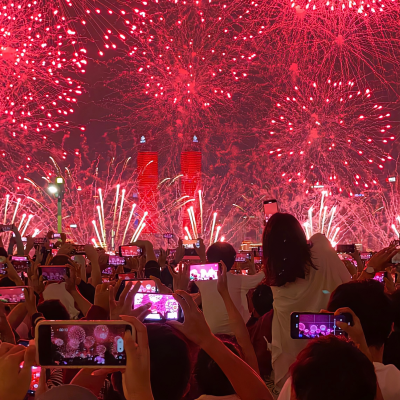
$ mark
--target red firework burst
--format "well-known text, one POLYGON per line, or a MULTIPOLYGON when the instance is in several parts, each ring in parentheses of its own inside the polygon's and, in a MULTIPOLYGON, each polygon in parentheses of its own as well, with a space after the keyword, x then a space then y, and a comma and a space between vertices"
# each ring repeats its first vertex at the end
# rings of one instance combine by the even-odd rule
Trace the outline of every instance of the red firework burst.
POLYGON ((42 152, 46 149, 48 136, 58 130, 67 129, 69 117, 74 111, 78 96, 82 93, 82 88, 75 77, 76 73, 84 73, 86 65, 85 49, 75 50, 75 32, 69 28, 68 23, 58 10, 45 2, 22 1, 18 3, 7 2, 0 8, 0 61, 2 76, 0 82, 0 126, 3 132, 0 141, 0 152, 3 164, 12 163, 16 156, 19 164, 22 156, 26 155, 26 164, 21 166, 29 169, 36 152, 42 152))
POLYGON ((266 135, 265 149, 272 156, 277 157, 283 178, 290 182, 299 181, 309 185, 319 183, 335 182, 341 191, 346 188, 349 182, 368 188, 377 182, 376 174, 392 156, 380 147, 395 139, 391 132, 390 113, 378 102, 373 100, 372 91, 368 88, 357 88, 355 81, 338 82, 327 80, 327 82, 296 85, 290 93, 282 97, 276 102, 273 114, 268 120, 269 131, 266 135))
MULTIPOLYGON (((112 101, 118 106, 114 109, 122 118, 118 119, 120 128, 124 121, 131 132, 133 127, 150 135, 155 131, 159 139, 167 139, 170 143, 170 136, 179 137, 193 137, 193 133, 212 127, 215 134, 215 126, 222 120, 227 121, 240 107, 241 99, 252 93, 249 78, 249 71, 257 57, 254 44, 257 33, 252 34, 251 29, 247 29, 248 12, 241 2, 177 1, 163 1, 153 0, 142 4, 135 9, 124 11, 124 24, 129 27, 129 34, 124 38, 128 51, 117 59, 115 63, 109 65, 113 71, 107 84, 117 95, 112 101)), ((107 98, 108 106, 111 98, 107 98)))

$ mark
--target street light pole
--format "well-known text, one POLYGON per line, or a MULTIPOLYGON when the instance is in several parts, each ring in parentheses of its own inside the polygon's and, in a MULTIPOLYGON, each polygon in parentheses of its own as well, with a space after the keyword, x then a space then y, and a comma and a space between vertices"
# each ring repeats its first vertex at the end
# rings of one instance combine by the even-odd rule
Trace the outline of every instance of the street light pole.
POLYGON ((57 197, 57 227, 58 233, 62 233, 62 202, 64 195, 65 190, 64 183, 64 179, 61 177, 57 177, 56 180, 56 184, 51 184, 48 189, 50 193, 51 193, 57 197))
POLYGON ((61 176, 56 178, 56 183, 58 188, 57 195, 57 221, 58 233, 62 233, 62 202, 64 195, 65 190, 64 187, 64 180, 61 176))

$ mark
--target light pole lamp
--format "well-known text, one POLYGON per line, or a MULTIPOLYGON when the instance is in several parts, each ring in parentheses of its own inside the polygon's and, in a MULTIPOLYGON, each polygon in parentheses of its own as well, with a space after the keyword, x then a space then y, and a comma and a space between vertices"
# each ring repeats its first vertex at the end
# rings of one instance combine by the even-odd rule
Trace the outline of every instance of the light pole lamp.
POLYGON ((64 179, 61 177, 57 177, 56 180, 56 184, 54 184, 50 185, 48 189, 50 193, 54 194, 57 199, 57 225, 58 233, 62 233, 62 201, 64 197, 65 190, 64 183, 64 179))

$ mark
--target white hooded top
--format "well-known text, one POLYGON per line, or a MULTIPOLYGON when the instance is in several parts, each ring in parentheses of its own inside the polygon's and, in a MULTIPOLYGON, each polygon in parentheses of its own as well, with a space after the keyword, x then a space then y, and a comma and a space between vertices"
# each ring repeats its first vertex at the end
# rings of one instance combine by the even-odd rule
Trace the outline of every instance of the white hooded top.
POLYGON ((275 386, 282 387, 289 376, 289 367, 295 360, 299 352, 307 345, 308 341, 292 339, 290 335, 290 316, 292 312, 318 312, 322 309, 326 309, 331 293, 341 284, 351 280, 351 276, 326 237, 319 233, 311 237, 312 246, 311 251, 312 260, 317 269, 311 268, 305 279, 298 279, 294 282, 288 283, 280 287, 271 287, 274 300, 273 304, 274 312, 272 324, 272 342, 271 346, 272 356, 272 365, 274 372, 275 386))

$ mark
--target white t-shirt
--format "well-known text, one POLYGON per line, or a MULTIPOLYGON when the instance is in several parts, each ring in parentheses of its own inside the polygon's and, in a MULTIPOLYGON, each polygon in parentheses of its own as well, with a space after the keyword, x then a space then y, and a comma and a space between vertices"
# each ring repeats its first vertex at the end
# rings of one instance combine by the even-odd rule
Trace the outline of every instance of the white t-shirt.
MULTIPOLYGON (((217 289, 217 280, 207 280, 205 281, 195 281, 201 293, 203 312, 206 320, 211 330, 214 334, 233 334, 229 322, 228 314, 223 300, 217 289)), ((247 294, 249 290, 255 288, 264 278, 264 272, 260 272, 254 275, 235 275, 228 272, 227 277, 228 289, 233 302, 246 323, 250 317, 250 313, 248 309, 247 294)))
MULTIPOLYGON (((400 371, 393 365, 385 365, 374 361, 374 365, 378 383, 384 400, 400 400, 400 371)), ((279 395, 278 400, 290 400, 291 392, 291 377, 285 383, 279 395)))

